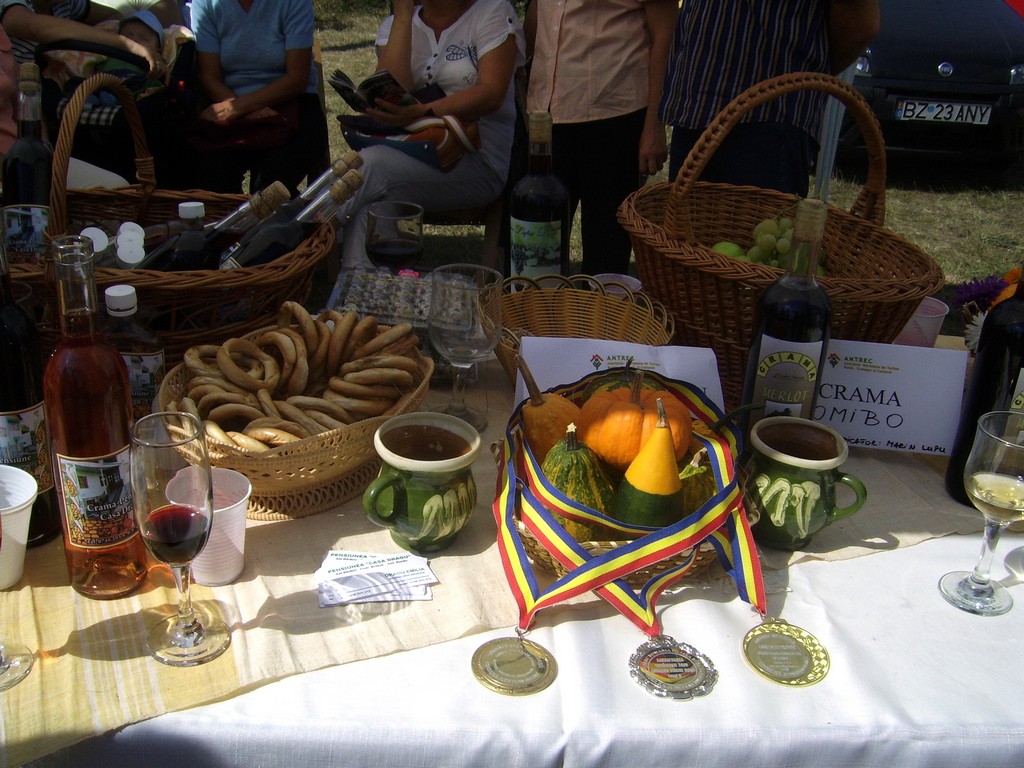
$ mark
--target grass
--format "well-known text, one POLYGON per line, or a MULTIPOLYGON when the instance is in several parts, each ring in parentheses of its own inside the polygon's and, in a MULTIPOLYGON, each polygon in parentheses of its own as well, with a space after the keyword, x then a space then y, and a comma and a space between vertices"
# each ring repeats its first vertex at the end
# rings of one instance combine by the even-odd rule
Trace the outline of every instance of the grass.
MULTIPOLYGON (((1024 185, 998 183, 1001 169, 965 162, 907 161, 890 158, 886 182, 886 226, 923 249, 941 265, 950 284, 990 274, 1000 274, 1024 261, 1024 238, 1016 221, 1024 202, 1024 185)), ((325 73, 339 67, 358 80, 375 70, 373 43, 377 26, 388 12, 387 0, 314 0, 325 73)), ((864 168, 856 160, 840 164, 832 185, 831 203, 848 209, 863 183, 864 168)), ((481 228, 450 228, 427 230, 431 238, 443 238, 445 253, 454 258, 478 252, 482 236, 481 228)), ((329 86, 326 93, 333 156, 343 148, 343 140, 332 118, 348 109, 329 86)), ((571 248, 574 261, 582 259, 577 225, 571 248)))

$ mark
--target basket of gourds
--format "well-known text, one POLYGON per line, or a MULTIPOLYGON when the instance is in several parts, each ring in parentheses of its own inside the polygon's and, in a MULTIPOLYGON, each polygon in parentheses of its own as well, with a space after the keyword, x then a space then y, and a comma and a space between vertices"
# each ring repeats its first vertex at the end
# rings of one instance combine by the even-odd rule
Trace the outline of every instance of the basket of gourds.
MULTIPOLYGON (((631 587, 639 588, 671 570, 674 580, 693 575, 717 558, 707 534, 741 505, 733 458, 738 454, 739 434, 732 424, 712 430, 723 419, 720 411, 698 388, 652 372, 634 371, 628 366, 590 375, 572 384, 541 392, 521 356, 514 359, 526 382, 528 397, 515 408, 506 433, 506 452, 499 487, 516 496, 515 529, 534 567, 562 578, 576 567, 573 552, 581 548, 589 559, 636 551, 618 575, 631 587)), ((494 513, 499 516, 499 502, 505 503, 500 492, 494 513)))

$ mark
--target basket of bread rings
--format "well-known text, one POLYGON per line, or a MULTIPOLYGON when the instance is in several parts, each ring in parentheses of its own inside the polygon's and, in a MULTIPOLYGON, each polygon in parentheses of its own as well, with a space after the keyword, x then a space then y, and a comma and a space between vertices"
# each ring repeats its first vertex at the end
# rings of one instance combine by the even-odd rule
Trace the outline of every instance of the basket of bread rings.
MULTIPOLYGON (((734 577, 737 570, 760 573, 735 468, 740 433, 699 387, 649 371, 633 371, 629 366, 591 374, 578 381, 541 392, 520 355, 514 360, 527 385, 527 397, 515 408, 507 428, 500 458, 500 474, 494 510, 507 560, 515 564, 525 555, 534 569, 558 577, 552 588, 563 590, 578 582, 587 587, 616 583, 635 591, 662 590, 676 580, 696 575, 717 560, 734 577)), ((542 594, 533 595, 542 604, 542 594)))
POLYGON ((157 397, 160 410, 189 411, 204 421, 211 464, 245 473, 253 485, 247 517, 259 520, 287 520, 320 513, 360 494, 380 467, 373 446, 373 433, 387 418, 416 409, 426 393, 433 370, 433 361, 419 352, 419 340, 409 324, 379 325, 375 316, 326 310, 314 317, 296 301, 283 302, 275 324, 217 344, 198 344, 185 351, 184 361, 166 375, 157 397))

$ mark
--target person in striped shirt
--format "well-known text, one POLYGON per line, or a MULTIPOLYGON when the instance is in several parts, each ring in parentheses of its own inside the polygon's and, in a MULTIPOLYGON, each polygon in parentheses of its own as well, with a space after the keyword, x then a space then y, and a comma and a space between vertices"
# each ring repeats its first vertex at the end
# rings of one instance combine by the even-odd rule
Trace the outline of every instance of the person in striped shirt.
MULTIPOLYGON (((686 157, 704 129, 737 94, 759 82, 785 73, 809 71, 838 73, 848 67, 866 47, 881 25, 878 0, 686 0, 680 8, 659 111, 662 120, 672 127, 669 158, 669 178, 675 178, 686 157)), ((825 95, 806 90, 769 102, 747 113, 722 141, 700 176, 700 180, 775 189, 806 196, 812 160, 816 152, 825 95)))

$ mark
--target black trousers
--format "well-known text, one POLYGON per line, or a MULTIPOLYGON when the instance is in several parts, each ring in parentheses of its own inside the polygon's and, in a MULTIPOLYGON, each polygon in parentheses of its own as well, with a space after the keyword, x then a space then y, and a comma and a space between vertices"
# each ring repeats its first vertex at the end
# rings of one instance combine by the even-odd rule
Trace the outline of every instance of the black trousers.
POLYGON ((581 234, 583 258, 583 273, 591 275, 605 272, 624 273, 628 272, 631 250, 629 236, 617 221, 616 212, 622 201, 639 186, 639 145, 646 109, 623 116, 585 123, 557 124, 553 126, 552 149, 554 172, 568 188, 570 202, 570 220, 578 205, 581 209, 581 234))

